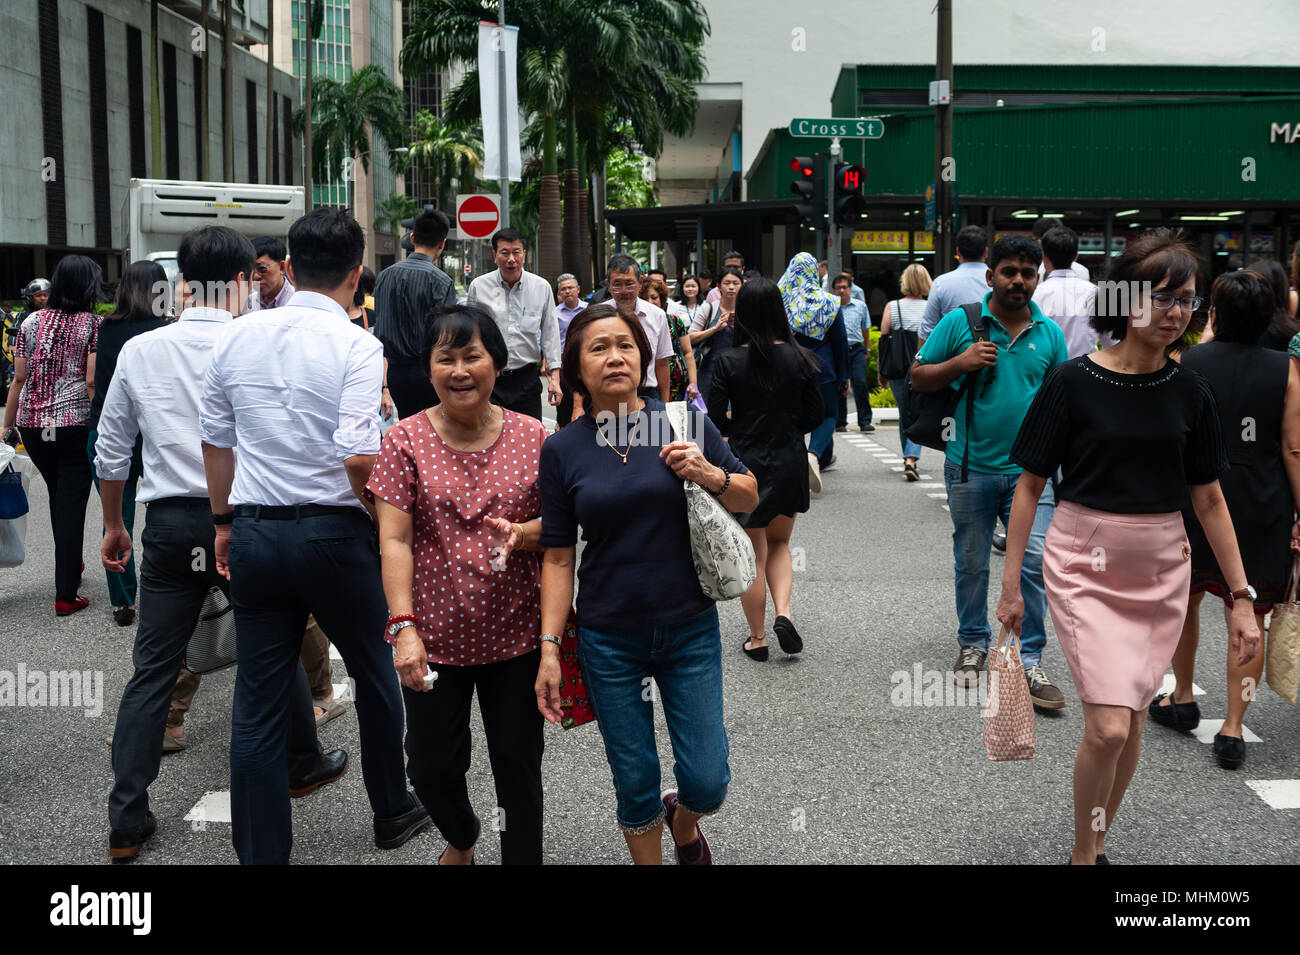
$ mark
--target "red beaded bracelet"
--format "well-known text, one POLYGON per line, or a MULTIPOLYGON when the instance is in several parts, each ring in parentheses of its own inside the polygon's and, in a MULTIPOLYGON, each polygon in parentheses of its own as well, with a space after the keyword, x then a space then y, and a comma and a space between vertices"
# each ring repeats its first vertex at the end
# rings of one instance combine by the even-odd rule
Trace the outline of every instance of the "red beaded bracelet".
POLYGON ((415 623, 418 623, 417 617, 411 614, 391 616, 388 620, 386 626, 391 627, 394 623, 407 621, 415 623))

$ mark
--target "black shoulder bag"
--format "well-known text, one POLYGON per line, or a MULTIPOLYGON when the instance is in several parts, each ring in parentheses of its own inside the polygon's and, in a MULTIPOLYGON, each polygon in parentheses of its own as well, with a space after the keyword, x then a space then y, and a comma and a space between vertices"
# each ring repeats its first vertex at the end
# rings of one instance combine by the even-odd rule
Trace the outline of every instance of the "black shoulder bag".
MULTIPOLYGON (((900 414, 908 412, 908 420, 900 420, 900 425, 908 438, 926 447, 945 452, 947 441, 944 434, 949 434, 962 398, 970 393, 981 375, 979 371, 968 373, 961 387, 955 391, 946 386, 934 392, 919 392, 912 389, 912 372, 909 368, 906 378, 908 390, 909 408, 900 410, 900 414)), ((982 313, 982 302, 962 305, 974 342, 989 340, 982 313)), ((962 463, 962 483, 968 481, 968 462, 973 413, 973 401, 967 401, 965 416, 966 445, 962 463)))

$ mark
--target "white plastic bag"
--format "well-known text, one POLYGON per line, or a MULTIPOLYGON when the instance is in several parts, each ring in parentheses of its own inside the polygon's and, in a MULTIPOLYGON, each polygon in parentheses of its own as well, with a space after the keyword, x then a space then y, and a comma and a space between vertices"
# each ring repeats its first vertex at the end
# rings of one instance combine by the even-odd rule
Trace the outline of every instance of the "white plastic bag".
MULTIPOLYGON (((0 568, 10 568, 20 566, 25 560, 25 540, 28 515, 12 520, 0 520, 0 568)), ((0 471, 11 463, 20 474, 24 491, 29 492, 30 476, 32 466, 29 459, 24 456, 15 455, 12 448, 7 445, 0 445, 0 471)))

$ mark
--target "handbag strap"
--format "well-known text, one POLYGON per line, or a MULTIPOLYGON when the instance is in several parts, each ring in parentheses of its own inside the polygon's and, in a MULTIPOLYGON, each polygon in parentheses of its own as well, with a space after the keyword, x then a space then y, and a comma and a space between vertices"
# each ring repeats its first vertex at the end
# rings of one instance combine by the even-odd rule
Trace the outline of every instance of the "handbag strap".
POLYGON ((665 404, 666 413, 669 423, 677 440, 690 441, 686 401, 672 401, 665 404))
POLYGON ((1010 634, 1011 640, 1018 649, 1022 648, 1020 637, 1003 624, 1001 625, 995 649, 1002 650, 1005 638, 1010 634))
POLYGON ((1294 554, 1291 564, 1291 570, 1288 581, 1286 593, 1286 602, 1294 603, 1297 598, 1297 587, 1300 582, 1300 554, 1294 554))

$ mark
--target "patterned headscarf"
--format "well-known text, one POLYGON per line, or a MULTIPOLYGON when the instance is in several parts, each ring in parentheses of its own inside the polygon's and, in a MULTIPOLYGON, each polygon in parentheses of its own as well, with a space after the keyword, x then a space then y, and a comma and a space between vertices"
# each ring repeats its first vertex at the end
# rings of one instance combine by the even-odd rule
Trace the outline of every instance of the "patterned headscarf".
POLYGON ((1289 341, 1288 352, 1289 354, 1294 357, 1300 358, 1300 333, 1298 333, 1289 341))
POLYGON ((817 340, 821 340, 835 320, 840 307, 839 299, 823 290, 817 272, 817 261, 810 253, 802 252, 794 256, 778 283, 791 328, 795 331, 817 340))

